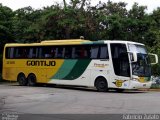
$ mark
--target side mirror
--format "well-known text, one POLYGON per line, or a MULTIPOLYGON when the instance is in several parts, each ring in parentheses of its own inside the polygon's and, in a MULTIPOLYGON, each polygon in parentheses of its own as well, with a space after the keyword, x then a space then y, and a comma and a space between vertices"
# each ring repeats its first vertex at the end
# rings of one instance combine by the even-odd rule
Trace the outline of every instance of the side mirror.
POLYGON ((150 54, 147 55, 149 55, 152 66, 153 65, 158 63, 158 58, 157 54, 148 53, 150 54))
POLYGON ((137 62, 137 53, 133 52, 129 52, 129 54, 131 62, 137 62))

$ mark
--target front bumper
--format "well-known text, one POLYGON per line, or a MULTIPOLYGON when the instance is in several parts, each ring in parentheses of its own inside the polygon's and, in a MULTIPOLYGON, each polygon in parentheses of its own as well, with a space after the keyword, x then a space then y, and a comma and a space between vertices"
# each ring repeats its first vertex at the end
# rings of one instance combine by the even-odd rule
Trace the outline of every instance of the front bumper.
POLYGON ((143 88, 141 89, 146 88, 150 88, 152 84, 152 81, 142 83, 138 81, 135 81, 131 80, 130 82, 129 89, 139 89, 143 88))

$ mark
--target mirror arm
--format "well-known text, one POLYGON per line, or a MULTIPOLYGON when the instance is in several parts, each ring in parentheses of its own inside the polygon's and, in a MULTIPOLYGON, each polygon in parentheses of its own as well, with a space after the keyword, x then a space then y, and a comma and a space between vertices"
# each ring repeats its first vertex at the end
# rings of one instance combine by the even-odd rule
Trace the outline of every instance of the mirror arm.
POLYGON ((155 63, 150 63, 153 65, 157 64, 158 62, 158 58, 157 54, 149 53, 147 54, 155 57, 155 63))

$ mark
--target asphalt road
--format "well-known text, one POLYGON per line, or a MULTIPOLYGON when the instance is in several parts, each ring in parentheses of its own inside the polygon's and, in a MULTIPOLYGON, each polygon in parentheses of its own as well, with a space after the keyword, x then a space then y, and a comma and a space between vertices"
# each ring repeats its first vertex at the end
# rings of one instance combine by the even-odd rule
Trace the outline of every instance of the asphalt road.
POLYGON ((20 86, 13 84, 1 84, 0 87, 0 113, 9 112, 14 112, 24 114, 147 114, 145 113, 152 114, 156 114, 160 113, 160 92, 148 91, 127 91, 123 93, 118 93, 114 91, 106 92, 102 93, 92 89, 76 88, 65 87, 41 86, 36 87, 20 86))

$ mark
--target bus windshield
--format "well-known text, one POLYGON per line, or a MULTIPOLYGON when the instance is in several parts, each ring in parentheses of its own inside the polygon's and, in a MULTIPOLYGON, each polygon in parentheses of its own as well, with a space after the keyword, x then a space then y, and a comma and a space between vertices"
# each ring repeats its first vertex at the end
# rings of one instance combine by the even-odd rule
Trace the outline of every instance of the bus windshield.
POLYGON ((140 77, 147 77, 151 76, 151 67, 149 57, 147 53, 146 48, 142 45, 132 44, 128 44, 129 51, 134 52, 138 53, 137 54, 137 62, 134 62, 131 64, 132 68, 132 74, 140 77))

